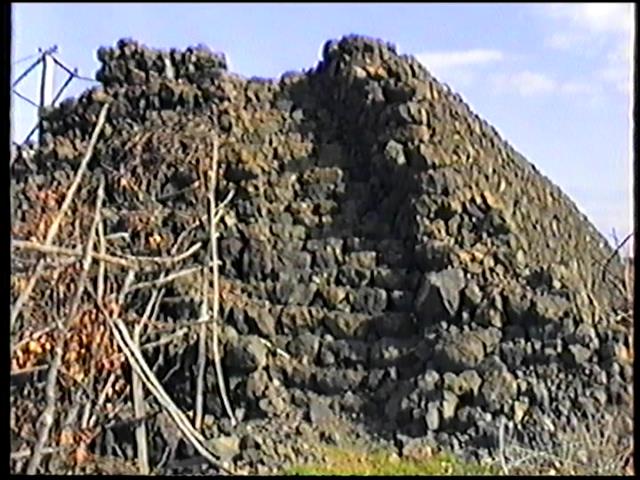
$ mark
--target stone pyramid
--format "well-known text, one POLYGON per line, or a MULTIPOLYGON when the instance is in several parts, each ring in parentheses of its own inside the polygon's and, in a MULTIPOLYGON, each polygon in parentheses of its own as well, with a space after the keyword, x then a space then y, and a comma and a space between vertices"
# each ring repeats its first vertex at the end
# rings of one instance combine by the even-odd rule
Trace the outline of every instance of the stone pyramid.
MULTIPOLYGON (((11 166, 12 238, 41 244, 73 178, 104 103, 111 104, 87 173, 53 244, 78 251, 87 241, 101 177, 106 185, 102 218, 108 253, 121 258, 170 256, 198 242, 203 246, 174 270, 206 265, 210 239, 202 172, 218 143, 217 195, 221 200, 233 192, 221 215, 219 229, 221 351, 227 388, 240 425, 232 427, 225 415, 212 365, 207 367, 205 413, 215 420, 205 435, 243 437, 232 461, 280 466, 287 459, 276 447, 291 443, 303 424, 329 436, 339 420, 402 449, 417 442, 479 458, 495 455, 502 424, 518 443, 532 449, 548 448, 561 439, 557 432, 571 430, 600 414, 616 421, 615 436, 622 443, 631 440, 632 359, 623 266, 607 243, 571 200, 412 56, 399 55, 392 45, 362 36, 349 36, 325 44, 321 61, 309 71, 287 73, 277 80, 247 79, 227 71, 225 56, 202 47, 167 51, 151 50, 129 39, 98 51, 100 85, 46 113, 40 147, 23 146, 11 166), (240 434, 249 424, 265 432, 261 450, 240 434)), ((197 320, 202 299, 198 275, 186 275, 166 285, 154 322, 143 328, 142 343, 154 343, 144 354, 176 404, 187 412, 194 408, 198 327, 170 339, 182 323, 197 320)), ((72 320, 63 367, 80 383, 91 377, 95 390, 113 373, 121 381, 112 401, 128 389, 127 361, 112 361, 118 349, 90 292, 85 292, 78 318, 72 320)), ((11 336, 15 345, 49 325, 73 296, 81 269, 78 262, 45 271, 11 336)), ((44 392, 26 380, 12 391, 12 422, 35 422, 39 411, 24 406, 42 400, 44 392)), ((14 249, 12 256, 12 303, 28 277, 36 251, 14 249)), ((120 308, 131 329, 142 317, 154 289, 140 287, 120 308)), ((100 441, 96 451, 109 452, 118 443, 122 457, 135 459, 133 426, 100 441)), ((12 356, 16 369, 46 365, 55 337, 38 353, 17 349, 12 356)), ((148 421, 151 461, 158 463, 169 440, 161 420, 148 421)), ((104 282, 105 295, 118 293, 127 269, 109 266, 104 282)), ((68 379, 60 381, 68 403, 79 388, 68 379)), ((160 270, 139 271, 137 281, 156 281, 160 270)), ((176 457, 194 455, 188 446, 176 449, 176 457)), ((89 270, 89 283, 96 284, 99 268, 89 270)))

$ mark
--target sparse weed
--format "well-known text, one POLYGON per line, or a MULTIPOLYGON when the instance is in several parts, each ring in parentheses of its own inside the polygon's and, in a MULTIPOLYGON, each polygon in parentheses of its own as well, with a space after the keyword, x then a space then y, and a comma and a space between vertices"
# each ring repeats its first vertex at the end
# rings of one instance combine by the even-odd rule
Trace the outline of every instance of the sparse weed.
POLYGON ((379 450, 372 452, 365 452, 354 449, 325 448, 324 464, 314 464, 297 466, 284 473, 288 475, 362 475, 385 476, 410 475, 495 475, 500 473, 497 467, 463 462, 450 455, 441 453, 423 458, 401 458, 389 451, 379 450))

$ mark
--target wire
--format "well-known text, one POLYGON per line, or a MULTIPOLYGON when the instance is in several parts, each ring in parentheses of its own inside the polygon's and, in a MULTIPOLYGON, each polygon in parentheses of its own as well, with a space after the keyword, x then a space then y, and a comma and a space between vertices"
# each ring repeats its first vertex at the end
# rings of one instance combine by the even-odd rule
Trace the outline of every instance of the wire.
POLYGON ((12 89, 12 92, 19 98, 25 101, 31 105, 37 108, 39 108, 39 105, 30 99, 23 95, 19 93, 16 89, 12 89))
POLYGON ((59 90, 53 99, 51 103, 53 106, 61 96, 63 92, 73 79, 75 77, 71 74, 70 73, 65 82, 59 90))
POLYGON ((29 67, 13 82, 12 87, 13 89, 41 62, 42 62, 43 58, 42 56, 38 56, 40 57, 29 67))
POLYGON ((87 78, 89 77, 84 77, 78 74, 78 69, 76 68, 72 70, 61 62, 61 61, 52 54, 50 54, 51 59, 61 68, 66 71, 69 75, 74 75, 72 76, 81 80, 89 81, 98 83, 95 79, 87 78))
POLYGON ((12 66, 14 66, 24 62, 35 57, 39 55, 40 54, 36 53, 22 58, 14 61, 12 64, 12 66))

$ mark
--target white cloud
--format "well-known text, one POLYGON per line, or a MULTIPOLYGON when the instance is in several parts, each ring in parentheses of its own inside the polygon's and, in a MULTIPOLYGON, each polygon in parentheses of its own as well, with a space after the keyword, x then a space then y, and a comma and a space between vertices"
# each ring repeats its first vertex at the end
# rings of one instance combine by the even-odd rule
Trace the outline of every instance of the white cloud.
POLYGON ((506 57, 501 51, 492 49, 469 49, 470 50, 424 52, 416 55, 416 58, 433 74, 440 80, 450 84, 455 88, 466 88, 473 84, 477 76, 477 69, 490 64, 502 61, 506 57))
POLYGON ((417 55, 418 60, 422 63, 429 69, 436 71, 444 71, 456 68, 481 65, 498 61, 503 60, 504 56, 501 51, 489 49, 470 49, 472 50, 429 52, 425 52, 417 55))
POLYGON ((603 49, 619 48, 620 43, 628 43, 635 22, 633 4, 588 3, 590 4, 550 4, 539 6, 537 10, 552 21, 552 27, 555 31, 545 38, 544 44, 549 47, 561 50, 574 50, 582 54, 592 53, 594 47, 598 50, 603 49))
POLYGON ((588 36, 583 34, 563 32, 556 32, 545 39, 544 44, 549 47, 559 50, 569 50, 581 45, 587 40, 588 36))
POLYGON ((530 97, 553 94, 555 95, 576 96, 586 97, 590 100, 597 101, 601 95, 601 89, 592 82, 588 82, 583 80, 575 80, 561 81, 543 73, 527 70, 511 73, 495 73, 489 76, 489 82, 493 88, 493 92, 497 94, 516 94, 526 97, 530 97))
POLYGON ((589 83, 582 81, 568 81, 561 84, 560 87, 560 92, 570 95, 591 95, 596 94, 598 90, 593 83, 589 83))
POLYGON ((618 92, 629 95, 631 87, 631 52, 630 45, 635 23, 634 4, 588 3, 586 4, 548 4, 537 7, 539 12, 552 20, 556 31, 548 36, 544 42, 546 46, 556 49, 575 52, 581 55, 596 55, 601 65, 592 71, 592 79, 604 87, 612 87, 618 92))
POLYGON ((633 4, 607 3, 575 3, 573 4, 549 4, 542 7, 544 12, 550 17, 555 19, 568 21, 571 26, 594 33, 607 33, 628 34, 631 28, 633 20, 633 4))
POLYGON ((452 69, 447 71, 442 74, 436 73, 438 79, 448 84, 455 89, 467 88, 473 85, 477 78, 477 73, 472 71, 471 69, 464 69, 452 69))
POLYGON ((540 73, 528 71, 524 71, 511 74, 502 73, 491 75, 490 80, 496 93, 516 93, 526 97, 554 92, 558 87, 557 83, 547 75, 540 73))
POLYGON ((616 47, 610 50, 606 57, 604 65, 597 73, 598 78, 614 87, 620 92, 626 94, 630 93, 631 85, 632 63, 631 46, 629 41, 622 41, 617 43, 616 47))

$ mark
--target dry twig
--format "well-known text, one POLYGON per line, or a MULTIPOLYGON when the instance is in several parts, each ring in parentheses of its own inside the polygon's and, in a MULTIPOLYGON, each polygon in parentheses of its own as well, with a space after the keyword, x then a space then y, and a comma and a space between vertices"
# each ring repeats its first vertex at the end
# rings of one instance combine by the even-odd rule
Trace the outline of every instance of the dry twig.
POLYGON ((122 254, 122 257, 137 263, 149 263, 169 266, 172 264, 178 263, 194 255, 199 250, 202 245, 202 242, 197 242, 184 252, 179 254, 175 254, 169 257, 141 256, 122 254))
MULTIPOLYGON (((105 288, 106 265, 104 260, 99 259, 97 279, 96 282, 96 289, 97 303, 102 305, 105 288)), ((92 408, 93 399, 89 398, 85 406, 81 422, 81 427, 84 431, 91 423, 92 427, 95 423, 95 416, 90 417, 92 408)), ((104 219, 101 218, 97 228, 98 244, 98 250, 100 255, 105 255, 106 251, 106 243, 104 231, 104 219)), ((92 363, 91 372, 91 388, 93 388, 95 381, 95 367, 92 363)), ((108 386, 113 380, 114 377, 112 373, 107 382, 108 386)), ((99 397, 97 406, 99 407, 104 400, 99 397)), ((103 397, 104 389, 99 396, 103 397)))
POLYGON ((503 417, 501 420, 499 432, 499 455, 502 471, 504 475, 509 475, 509 470, 508 470, 505 458, 505 437, 504 433, 505 427, 505 421, 503 417))
MULTIPOLYGON (((148 459, 148 451, 145 416, 146 414, 146 406, 140 376, 134 371, 132 377, 132 388, 134 407, 134 414, 140 421, 136 428, 136 440, 138 459, 141 474, 145 475, 149 474, 150 470, 148 459)), ((142 327, 146 324, 151 317, 155 306, 162 294, 160 290, 156 289, 152 294, 143 314, 142 320, 134 327, 134 341, 136 346, 140 349, 140 339, 142 327)), ((128 290, 133 290, 135 285, 128 290)), ((177 249, 177 245, 173 248, 177 249)))
POLYGON ((29 367, 20 369, 12 370, 11 369, 10 376, 16 376, 29 374, 46 369, 48 367, 45 365, 41 365, 39 366, 29 367))
POLYGON ((130 291, 134 291, 140 289, 155 287, 160 287, 168 284, 177 279, 194 274, 203 269, 199 267, 193 267, 187 268, 169 275, 164 275, 160 278, 152 281, 140 282, 136 284, 131 287, 130 291))
MULTIPOLYGON (((126 255, 116 256, 107 254, 92 252, 91 256, 93 259, 130 269, 137 269, 145 264, 162 265, 166 265, 179 262, 191 256, 197 252, 202 244, 199 242, 190 247, 187 251, 172 257, 155 257, 126 255)), ((78 257, 83 257, 83 252, 68 248, 44 244, 32 241, 12 239, 12 247, 22 249, 38 251, 44 253, 78 257)))
MULTIPOLYGON (((136 443, 138 463, 140 474, 144 475, 148 475, 150 471, 149 464, 146 425, 144 418, 146 412, 146 408, 141 380, 139 376, 134 372, 132 376, 132 388, 134 412, 136 418, 141 419, 135 429, 136 443)), ((143 326, 142 321, 134 326, 133 340, 135 345, 139 347, 141 331, 143 326)))
POLYGON ((102 406, 106 400, 108 394, 111 390, 116 378, 115 372, 111 373, 106 382, 97 399, 94 413, 88 422, 88 427, 92 429, 95 425, 97 420, 97 412, 102 406))
MULTIPOLYGON (((142 346, 130 339, 126 327, 120 319, 109 317, 100 304, 99 306, 107 317, 114 336, 132 366, 134 379, 147 387, 165 409, 178 428, 203 456, 213 463, 221 468, 214 456, 207 450, 203 437, 199 436, 198 432, 194 432, 185 415, 177 408, 145 361, 141 354, 141 350, 154 347, 172 340, 175 335, 142 346)), ((136 327, 152 322, 164 292, 162 285, 166 284, 168 280, 176 278, 175 274, 168 274, 164 273, 156 283, 156 288, 152 293, 140 323, 136 327)), ((143 440, 140 426, 136 430, 139 459, 144 458, 145 452, 139 449, 145 449, 146 435, 143 440)), ((131 285, 133 272, 129 272, 128 279, 119 299, 119 304, 123 305, 125 295, 131 292, 135 286, 131 285)), ((181 244, 196 225, 194 225, 181 233, 172 249, 172 256, 179 249, 181 244)), ((134 400, 142 406, 143 399, 141 390, 137 396, 134 392, 134 400)), ((144 419, 142 412, 135 410, 136 419, 144 419)), ((188 329, 184 328, 179 334, 187 333, 188 329)), ((144 420, 140 420, 140 425, 144 424, 144 420)))
MULTIPOLYGON (((43 244, 33 241, 26 240, 12 239, 11 243, 12 248, 37 251, 42 253, 75 257, 82 257, 83 253, 81 251, 63 247, 43 244)), ((122 258, 111 255, 93 252, 91 254, 93 259, 112 264, 126 268, 134 268, 136 267, 135 263, 122 258)))
POLYGON ((213 322, 213 346, 214 364, 219 388, 224 407, 233 425, 237 424, 226 390, 225 380, 223 374, 219 350, 218 327, 219 297, 219 280, 218 263, 217 240, 217 221, 220 210, 216 211, 216 203, 215 194, 217 177, 218 149, 218 139, 214 137, 213 155, 212 164, 209 173, 209 202, 211 255, 213 291, 213 310, 212 314, 213 322))
POLYGON ((55 348, 54 358, 49 370, 45 389, 46 401, 46 407, 39 418, 40 428, 32 456, 27 466, 26 474, 35 474, 40 464, 42 456, 42 450, 47 442, 54 419, 56 399, 56 388, 58 373, 62 361, 64 350, 64 336, 69 324, 75 316, 80 305, 92 259, 91 255, 95 238, 95 234, 100 218, 100 213, 104 197, 105 179, 101 178, 96 200, 95 213, 84 254, 82 269, 77 290, 72 302, 69 315, 65 323, 59 318, 57 319, 60 336, 55 348))
POLYGON ((502 436, 498 461, 501 465, 504 473, 509 470, 512 475, 543 474, 551 471, 563 475, 609 475, 622 473, 633 448, 632 437, 627 438, 616 430, 615 419, 611 412, 602 411, 593 415, 584 411, 586 415, 575 428, 555 430, 556 442, 547 450, 543 449, 537 450, 519 445, 516 439, 502 436))
MULTIPOLYGON (((141 353, 132 340, 123 321, 119 318, 109 316, 106 312, 102 312, 107 316, 109 324, 116 340, 127 357, 133 370, 139 375, 142 381, 167 412, 178 428, 200 454, 216 467, 228 472, 216 458, 214 454, 206 447, 206 441, 202 435, 192 427, 185 415, 173 402, 149 367, 141 353)), ((122 305, 134 273, 130 271, 120 296, 120 305, 122 305)))
MULTIPOLYGON (((88 148, 81 162, 74 179, 66 194, 65 198, 47 233, 44 244, 46 248, 51 245, 58 231, 60 224, 76 193, 93 152, 98 138, 105 121, 109 107, 108 103, 102 107, 99 115, 98 120, 91 137, 88 148)), ((13 331, 16 322, 24 305, 36 284, 41 274, 45 262, 42 259, 37 265, 25 288, 21 293, 12 308, 10 319, 10 329, 13 331)))
MULTIPOLYGON (((635 232, 631 232, 621 242, 617 242, 617 238, 615 238, 617 245, 613 252, 609 257, 604 264, 602 274, 602 279, 604 280, 610 263, 616 256, 621 249, 633 236, 635 232)), ((615 231, 614 234, 615 236, 615 231)))
POLYGON ((48 372, 45 390, 46 406, 44 410, 38 419, 39 428, 37 440, 27 467, 26 473, 30 475, 37 473, 43 454, 43 450, 49 437, 50 430, 54 420, 56 397, 56 392, 57 374, 63 356, 57 352, 62 352, 62 347, 56 348, 56 354, 48 372))
MULTIPOLYGON (((194 422, 194 426, 198 431, 201 430, 203 419, 204 378, 206 363, 206 336, 207 324, 203 322, 200 326, 199 336, 196 387, 196 392, 194 422)), ((202 296, 201 305, 201 319, 206 319, 208 311, 208 305, 206 281, 206 277, 203 273, 201 281, 201 292, 202 296)))
MULTIPOLYGON (((33 450, 28 448, 14 452, 13 451, 10 455, 11 460, 20 460, 31 457, 33 454, 33 450)), ((69 447, 46 447, 41 449, 43 455, 48 455, 58 453, 69 449, 69 447)))
MULTIPOLYGON (((99 262, 96 289, 96 293, 99 301, 102 301, 104 293, 105 287, 105 283, 106 267, 105 262, 102 258, 98 258, 99 262)), ((98 225, 99 255, 104 257, 106 254, 106 242, 104 228, 104 223, 102 220, 98 225)))
POLYGON ((141 350, 147 350, 155 348, 166 344, 189 333, 188 328, 183 328, 171 334, 167 335, 156 341, 150 342, 141 346, 141 350))
MULTIPOLYGON (((157 315, 160 302, 164 294, 164 288, 157 288, 152 294, 143 316, 142 322, 146 324, 154 324, 153 320, 157 315)), ((188 329, 183 329, 176 333, 163 338, 157 341, 142 345, 139 349, 144 350, 151 349, 169 342, 178 337, 188 333, 188 329)), ((98 283, 98 287, 95 296, 96 303, 102 311, 104 307, 103 296, 99 292, 104 292, 104 276, 105 272, 99 270, 98 283)), ((110 390, 116 375, 112 373, 98 398, 96 405, 96 410, 100 409, 106 399, 106 395, 110 390)), ((197 224, 193 224, 182 232, 177 239, 175 244, 172 248, 170 254, 175 255, 190 232, 192 232, 197 224)), ((97 231, 100 239, 100 251, 104 253, 105 249, 104 240, 109 237, 100 236, 100 230, 97 231)), ((93 427, 97 420, 97 413, 94 413, 87 424, 93 427)), ((123 395, 127 393, 129 387, 128 386, 123 395)), ((132 291, 130 286, 127 291, 132 291)))

